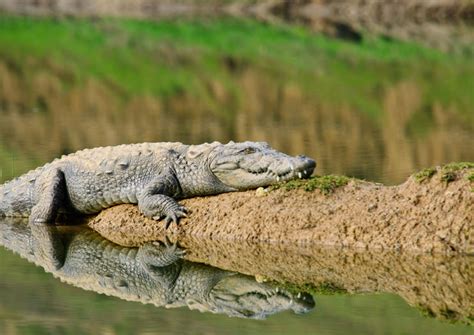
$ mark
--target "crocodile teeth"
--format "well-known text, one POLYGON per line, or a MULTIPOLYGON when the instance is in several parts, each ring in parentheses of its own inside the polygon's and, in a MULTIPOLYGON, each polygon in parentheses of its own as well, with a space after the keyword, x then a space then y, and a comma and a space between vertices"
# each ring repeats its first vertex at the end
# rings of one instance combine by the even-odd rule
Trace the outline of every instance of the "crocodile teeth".
POLYGON ((307 175, 307 171, 305 170, 303 170, 303 174, 306 175, 307 175))
POLYGON ((277 182, 281 181, 280 180, 280 177, 278 175, 276 178, 277 182))
POLYGON ((302 177, 302 173, 300 172, 298 172, 298 176, 301 180, 302 177))
POLYGON ((277 286, 276 291, 277 294, 278 292, 279 294, 280 290, 277 286))
POLYGON ((302 295, 301 292, 297 294, 297 298, 301 298, 302 295))

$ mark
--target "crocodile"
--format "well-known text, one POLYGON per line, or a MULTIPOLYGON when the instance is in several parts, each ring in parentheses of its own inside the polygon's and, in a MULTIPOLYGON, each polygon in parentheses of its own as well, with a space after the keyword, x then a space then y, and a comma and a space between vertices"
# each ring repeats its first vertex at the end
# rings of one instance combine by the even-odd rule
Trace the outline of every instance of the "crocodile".
POLYGON ((244 142, 236 143, 232 141, 226 144, 216 142, 197 145, 187 145, 175 142, 130 144, 89 149, 66 155, 0 186, 0 216, 29 216, 31 222, 42 223, 54 222, 59 212, 74 212, 86 214, 95 214, 104 208, 123 203, 138 204, 138 208, 146 216, 156 220, 165 219, 166 229, 172 221, 178 223, 179 219, 187 215, 187 209, 176 200, 197 196, 202 196, 256 188, 291 179, 310 177, 316 165, 315 161, 305 156, 290 156, 272 149, 266 142, 244 142))
POLYGON ((301 314, 310 311, 315 305, 313 297, 306 292, 290 292, 273 283, 261 283, 256 281, 255 277, 228 271, 183 259, 184 250, 168 242, 149 242, 137 247, 123 247, 107 240, 87 226, 60 226, 31 224, 26 218, 2 218, 0 222, 0 244, 43 269, 65 283, 84 289, 130 301, 134 301, 166 308, 187 307, 191 309, 245 318, 263 319, 272 314, 286 310, 292 310, 296 313, 301 314))

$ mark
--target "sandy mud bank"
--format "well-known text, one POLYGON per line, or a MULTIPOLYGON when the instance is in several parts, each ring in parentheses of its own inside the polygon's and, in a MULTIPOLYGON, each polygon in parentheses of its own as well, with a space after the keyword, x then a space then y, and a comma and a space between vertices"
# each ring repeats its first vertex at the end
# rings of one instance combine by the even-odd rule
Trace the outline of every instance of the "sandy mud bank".
MULTIPOLYGON (((222 194, 217 196, 188 199, 181 201, 190 211, 189 217, 182 220, 178 226, 172 224, 166 233, 180 239, 191 238, 218 240, 260 242, 274 242, 301 246, 310 245, 351 248, 361 250, 390 250, 418 252, 474 254, 474 177, 474 165, 469 162, 424 170, 412 176, 402 185, 390 186, 338 177, 325 176, 303 181, 298 181, 264 190, 222 194)), ((90 220, 89 225, 108 239, 123 245, 136 245, 148 240, 160 239, 164 233, 164 224, 145 218, 133 205, 121 205, 105 210, 90 220)))

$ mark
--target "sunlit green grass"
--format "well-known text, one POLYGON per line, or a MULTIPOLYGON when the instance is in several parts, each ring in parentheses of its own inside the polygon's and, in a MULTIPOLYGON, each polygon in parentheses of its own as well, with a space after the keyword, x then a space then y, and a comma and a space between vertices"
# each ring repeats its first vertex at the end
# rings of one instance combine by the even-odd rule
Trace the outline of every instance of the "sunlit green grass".
POLYGON ((230 59, 238 67, 251 66, 258 69, 277 82, 293 82, 318 99, 337 104, 347 104, 377 118, 382 112, 381 89, 402 80, 409 80, 417 84, 428 102, 434 99, 446 105, 453 105, 467 118, 472 120, 471 109, 474 104, 474 64, 466 57, 450 55, 414 44, 371 37, 366 37, 359 43, 331 39, 300 27, 268 25, 248 20, 224 19, 209 21, 161 21, 157 22, 132 20, 40 19, 8 16, 0 18, 0 56, 13 59, 17 62, 31 58, 47 59, 73 75, 73 80, 82 81, 90 75, 110 83, 124 96, 135 94, 171 95, 185 91, 191 94, 204 95, 206 80, 217 80, 239 94, 231 74, 225 64, 226 59, 230 59))

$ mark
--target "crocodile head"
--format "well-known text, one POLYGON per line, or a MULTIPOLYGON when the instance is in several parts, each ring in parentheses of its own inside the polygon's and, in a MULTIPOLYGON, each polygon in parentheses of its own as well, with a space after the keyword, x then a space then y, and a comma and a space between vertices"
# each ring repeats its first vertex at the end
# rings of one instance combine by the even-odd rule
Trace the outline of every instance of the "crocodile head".
POLYGON ((315 305, 312 295, 303 292, 294 294, 269 283, 259 283, 252 277, 240 274, 233 274, 222 279, 212 288, 208 294, 207 298, 202 301, 191 300, 187 302, 189 308, 215 313, 224 314, 235 317, 258 319, 264 319, 270 315, 287 310, 292 310, 298 314, 306 313, 313 309, 315 305))
POLYGON ((316 162, 308 157, 302 156, 297 156, 293 157, 277 151, 271 148, 267 143, 261 142, 244 142, 238 143, 230 142, 226 144, 214 143, 209 145, 213 148, 209 152, 208 156, 209 168, 221 183, 234 190, 243 190, 266 186, 282 181, 298 178, 308 178, 313 172, 316 166, 316 162))

